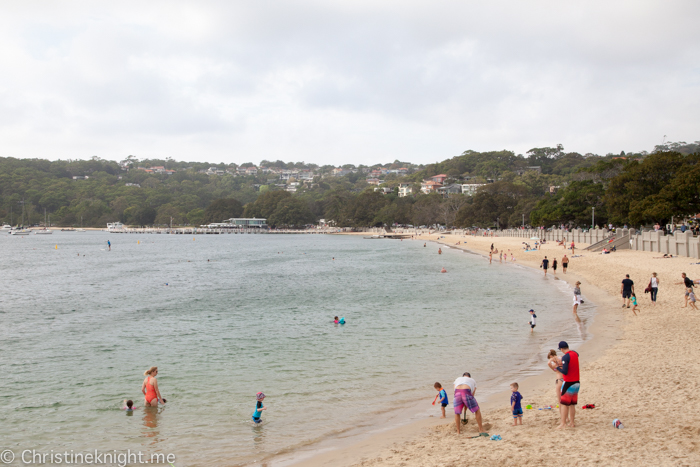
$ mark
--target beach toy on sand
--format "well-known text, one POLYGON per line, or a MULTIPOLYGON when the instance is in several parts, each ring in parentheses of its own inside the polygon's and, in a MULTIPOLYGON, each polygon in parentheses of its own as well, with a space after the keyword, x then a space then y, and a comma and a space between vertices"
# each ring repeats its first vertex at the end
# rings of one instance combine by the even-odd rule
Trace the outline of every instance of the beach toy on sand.
POLYGON ((526 405, 526 409, 532 409, 533 408, 532 405, 526 405))
POLYGON ((595 404, 587 404, 582 407, 582 409, 595 409, 595 404))
POLYGON ((494 441, 497 441, 502 440, 502 437, 499 435, 492 435, 490 439, 494 441))
POLYGON ((436 405, 435 404, 439 396, 439 394, 437 395, 436 396, 433 402, 432 401, 432 405, 436 405))
POLYGON ((622 422, 618 419, 617 418, 613 420, 612 424, 614 428, 620 429, 624 428, 622 422))

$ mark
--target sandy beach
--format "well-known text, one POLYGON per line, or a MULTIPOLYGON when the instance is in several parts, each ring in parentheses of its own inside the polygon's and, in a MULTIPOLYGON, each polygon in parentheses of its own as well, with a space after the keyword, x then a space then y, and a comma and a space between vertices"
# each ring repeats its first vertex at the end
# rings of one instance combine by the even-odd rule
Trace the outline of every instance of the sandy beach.
MULTIPOLYGON (((656 259, 659 254, 622 250, 605 256, 576 248, 577 257, 571 259, 571 251, 552 243, 542 246, 541 251, 523 252, 521 238, 471 237, 431 235, 419 238, 487 255, 492 242, 500 251, 513 251, 516 265, 538 268, 545 255, 560 260, 564 252, 570 257, 569 270, 564 275, 560 265, 555 278, 572 283, 580 279, 583 299, 596 304, 597 315, 588 330, 594 337, 578 348, 581 361, 581 387, 576 415, 576 427, 558 430, 559 410, 537 410, 542 407, 555 404, 555 375, 548 368, 540 375, 519 382, 524 404, 532 404, 533 410, 524 410, 523 426, 513 427, 509 403, 510 392, 493 395, 481 405, 485 431, 502 436, 501 442, 482 437, 474 438, 478 433, 474 416, 458 436, 448 409, 448 420, 431 418, 305 459, 298 465, 426 466, 495 465, 700 465, 700 424, 696 393, 700 385, 700 378, 693 362, 700 359, 698 319, 700 312, 684 307, 684 287, 678 284, 684 271, 693 279, 700 279, 700 265, 690 258, 656 259), (619 286, 627 273, 634 282, 640 308, 636 317, 622 305, 619 286), (657 305, 653 308, 648 294, 643 294, 653 271, 660 279, 657 305), (616 417, 622 421, 625 429, 615 429, 611 423, 616 417), (595 404, 595 410, 581 410, 585 404, 595 404)), ((495 254, 493 267, 509 267, 511 262, 502 265, 495 254)), ((450 384, 446 387, 451 402, 452 393, 450 384)), ((570 307, 560 312, 571 314, 570 307)))

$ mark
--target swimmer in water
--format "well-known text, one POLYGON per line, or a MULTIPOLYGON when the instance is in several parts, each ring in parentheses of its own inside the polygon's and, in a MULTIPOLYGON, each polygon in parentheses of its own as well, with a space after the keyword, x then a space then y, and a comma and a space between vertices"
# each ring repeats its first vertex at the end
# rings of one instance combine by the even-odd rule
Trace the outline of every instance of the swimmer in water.
POLYGON ((441 273, 446 273, 447 272, 445 268, 444 267, 441 269, 441 273))
POLYGON ((131 400, 124 400, 124 406, 121 410, 132 411, 138 407, 136 407, 133 406, 133 401, 131 400))
POLYGON ((441 248, 439 248, 438 253, 438 254, 442 254, 442 252, 441 248))
POLYGON ((335 316, 334 319, 334 324, 338 324, 339 323, 339 319, 338 316, 335 316))

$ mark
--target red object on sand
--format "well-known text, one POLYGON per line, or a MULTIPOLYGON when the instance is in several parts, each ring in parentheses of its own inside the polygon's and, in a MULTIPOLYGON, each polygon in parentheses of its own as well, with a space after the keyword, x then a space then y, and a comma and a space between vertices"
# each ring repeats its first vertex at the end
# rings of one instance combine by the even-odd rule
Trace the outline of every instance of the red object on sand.
POLYGON ((433 402, 432 401, 432 405, 436 405, 435 404, 439 396, 439 393, 435 398, 433 402))

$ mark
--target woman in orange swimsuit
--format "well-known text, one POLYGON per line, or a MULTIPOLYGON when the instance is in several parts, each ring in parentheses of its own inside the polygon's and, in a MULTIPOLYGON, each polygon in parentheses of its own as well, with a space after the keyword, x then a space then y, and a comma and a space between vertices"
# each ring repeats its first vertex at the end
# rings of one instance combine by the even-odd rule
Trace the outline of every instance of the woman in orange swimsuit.
POLYGON ((158 406, 158 402, 162 400, 164 402, 158 388, 156 376, 158 373, 157 367, 152 367, 143 374, 147 377, 144 380, 142 387, 142 391, 145 396, 145 406, 158 406))

